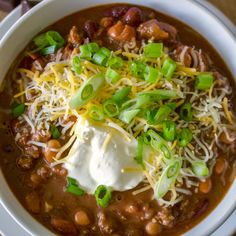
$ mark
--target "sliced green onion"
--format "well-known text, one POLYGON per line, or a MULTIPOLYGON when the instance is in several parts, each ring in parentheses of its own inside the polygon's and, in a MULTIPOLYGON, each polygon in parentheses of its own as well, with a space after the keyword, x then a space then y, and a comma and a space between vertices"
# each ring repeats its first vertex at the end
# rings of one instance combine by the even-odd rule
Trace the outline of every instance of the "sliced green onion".
POLYGON ((119 119, 123 121, 124 123, 129 124, 140 111, 140 109, 134 109, 130 110, 126 110, 122 111, 119 117, 119 119))
POLYGON ((58 129, 55 125, 53 125, 50 127, 50 131, 52 135, 52 136, 54 139, 58 139, 61 135, 60 131, 58 129))
POLYGON ((176 62, 172 60, 172 59, 168 57, 169 58, 166 58, 162 66, 161 73, 162 71, 162 73, 165 77, 165 78, 169 80, 170 79, 171 79, 176 69, 176 62))
POLYGON ((36 46, 40 48, 43 48, 49 45, 49 43, 46 37, 46 33, 42 33, 44 34, 41 34, 35 37, 33 40, 36 46))
POLYGON ((171 160, 173 155, 172 154, 170 147, 169 147, 167 142, 158 134, 154 131, 152 130, 148 130, 145 134, 144 139, 145 143, 147 143, 149 142, 152 147, 157 151, 159 152, 161 151, 166 159, 171 160))
POLYGON ((92 56, 92 53, 89 48, 88 44, 83 44, 85 45, 81 45, 79 48, 80 50, 80 54, 79 56, 80 58, 90 60, 92 56))
POLYGON ((21 103, 22 104, 14 104, 12 108, 12 114, 14 117, 18 117, 22 115, 25 111, 25 104, 21 103))
POLYGON ((112 97, 112 101, 113 99, 116 103, 120 104, 124 102, 127 98, 131 91, 131 86, 126 86, 128 87, 125 87, 115 92, 115 93, 112 97))
POLYGON ((89 52, 94 53, 98 52, 99 50, 99 45, 97 43, 93 42, 86 44, 89 52))
POLYGON ((44 48, 40 50, 40 54, 44 56, 51 54, 54 54, 56 51, 58 49, 56 45, 52 45, 54 46, 51 46, 44 48))
POLYGON ((99 65, 105 66, 107 62, 108 58, 106 55, 99 50, 98 52, 93 55, 93 59, 94 63, 98 64, 99 65))
POLYGON ((192 165, 192 169, 194 173, 197 177, 201 178, 205 177, 209 175, 209 170, 205 162, 203 161, 194 161, 190 164, 192 165))
POLYGON ((155 187, 154 194, 155 198, 158 200, 163 197, 165 196, 165 195, 170 189, 174 184, 179 174, 179 173, 181 166, 182 165, 180 160, 176 160, 174 161, 166 167, 161 176, 155 187))
POLYGON ((169 106, 172 110, 173 111, 177 108, 177 104, 174 102, 172 102, 165 105, 169 106))
POLYGON ((105 81, 104 75, 101 73, 99 73, 95 75, 88 80, 84 82, 84 83, 80 88, 72 97, 69 104, 71 109, 77 109, 86 104, 97 95, 97 93, 101 88, 103 85, 105 81))
POLYGON ((111 55, 111 51, 107 48, 103 47, 98 51, 104 54, 104 56, 105 54, 108 59, 111 55))
POLYGON ((191 142, 192 138, 192 133, 190 129, 188 128, 183 128, 178 135, 179 144, 181 147, 185 147, 191 142))
POLYGON ((192 121, 192 107, 191 103, 185 103, 180 109, 180 117, 181 119, 189 122, 192 121))
POLYGON ((147 123, 150 125, 155 125, 157 123, 155 119, 155 116, 157 112, 157 109, 151 110, 148 108, 146 109, 144 109, 143 112, 143 116, 146 121, 147 119, 147 123))
POLYGON ((152 96, 153 98, 153 99, 157 100, 172 99, 177 98, 179 97, 178 93, 174 90, 157 89, 156 90, 144 92, 140 92, 137 94, 138 96, 145 95, 152 96))
POLYGON ((119 113, 119 108, 118 104, 113 100, 111 99, 106 101, 105 101, 103 105, 104 112, 110 117, 114 117, 118 115, 119 113))
POLYGON ((150 43, 144 46, 144 56, 154 58, 158 58, 162 55, 163 51, 163 44, 161 43, 150 43))
POLYGON ((98 106, 94 105, 89 109, 89 113, 88 113, 90 118, 96 121, 100 121, 104 120, 104 114, 102 108, 98 106))
POLYGON ((148 66, 147 65, 144 71, 144 78, 147 82, 151 83, 155 83, 159 80, 160 76, 160 74, 158 70, 158 69, 148 66))
POLYGON ((131 72, 133 75, 134 76, 138 77, 143 78, 144 73, 146 66, 146 64, 142 62, 138 61, 135 61, 130 64, 130 68, 131 72))
POLYGON ((97 204, 103 208, 107 207, 108 206, 110 201, 111 201, 112 196, 111 192, 111 188, 108 187, 103 185, 101 185, 97 187, 94 194, 96 199, 97 204))
POLYGON ((73 57, 72 62, 72 66, 77 75, 79 75, 81 72, 81 68, 82 70, 81 65, 81 61, 79 57, 78 56, 74 56, 76 57, 73 57))
POLYGON ((64 43, 65 45, 65 41, 64 39, 58 32, 54 31, 49 31, 47 32, 46 33, 46 38, 50 45, 53 46, 57 46, 57 48, 59 48, 63 47, 64 43))
POLYGON ((138 164, 143 166, 143 161, 144 145, 145 145, 143 136, 139 136, 137 139, 138 145, 137 143, 136 155, 134 159, 135 159, 135 160, 138 164))
POLYGON ((75 195, 80 196, 84 195, 85 193, 85 191, 79 187, 77 181, 75 179, 68 177, 67 180, 68 184, 67 185, 66 191, 75 195))
POLYGON ((198 75, 196 79, 195 86, 196 89, 205 90, 210 89, 213 83, 214 79, 212 74, 208 73, 202 73, 198 75))
POLYGON ((175 122, 170 120, 167 120, 163 122, 163 138, 164 136, 165 140, 170 141, 174 141, 176 134, 176 126, 175 122))
POLYGON ((122 67, 124 63, 123 59, 120 57, 116 57, 118 56, 114 57, 113 57, 108 60, 108 66, 112 68, 113 69, 118 69, 122 67))
POLYGON ((172 110, 168 105, 164 105, 160 107, 157 112, 154 118, 155 121, 156 119, 157 123, 162 123, 166 118, 167 120, 167 118, 172 111, 172 110))
POLYGON ((112 83, 113 84, 120 80, 121 77, 119 73, 116 71, 110 68, 108 68, 106 72, 106 80, 108 83, 112 83))

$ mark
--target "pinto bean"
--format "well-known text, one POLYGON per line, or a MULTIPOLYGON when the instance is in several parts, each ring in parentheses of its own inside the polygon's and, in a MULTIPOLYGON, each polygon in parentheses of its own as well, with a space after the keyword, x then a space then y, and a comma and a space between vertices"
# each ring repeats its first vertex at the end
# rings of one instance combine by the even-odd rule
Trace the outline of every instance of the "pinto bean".
POLYGON ((78 47, 81 43, 81 39, 78 32, 78 28, 75 26, 73 26, 70 31, 69 33, 68 42, 72 44, 74 45, 72 46, 78 47))
POLYGON ((44 151, 43 153, 44 155, 45 160, 49 163, 52 163, 53 161, 53 159, 56 155, 58 151, 61 147, 61 145, 59 141, 54 139, 52 139, 48 141, 47 146, 44 151))
POLYGON ((159 25, 157 20, 156 19, 152 19, 152 20, 147 21, 143 23, 138 27, 137 31, 140 33, 141 37, 148 39, 152 38, 156 40, 163 40, 168 39, 169 35, 168 33, 161 29, 161 27, 159 25))
POLYGON ((32 168, 34 163, 33 164, 33 159, 31 157, 27 156, 24 156, 20 157, 17 161, 17 165, 23 170, 28 170, 32 168))
POLYGON ((36 214, 40 213, 40 199, 38 193, 36 191, 32 191, 34 192, 29 193, 26 197, 25 199, 27 207, 31 212, 36 214))
POLYGON ((125 209, 126 212, 132 214, 134 214, 138 212, 139 210, 137 205, 133 203, 129 204, 128 204, 125 209))
POLYGON ((80 210, 76 212, 74 216, 74 219, 76 224, 81 226, 85 226, 90 224, 90 220, 87 213, 83 210, 80 210))
POLYGON ((224 158, 220 157, 218 158, 217 158, 214 169, 216 174, 220 175, 221 174, 223 173, 226 168, 226 160, 224 158))
POLYGON ((128 25, 123 24, 121 21, 118 21, 116 24, 109 28, 108 32, 108 36, 112 39, 116 40, 117 41, 124 42, 128 42, 132 40, 132 39, 136 37, 135 29, 132 27, 128 25))
POLYGON ((205 194, 210 192, 212 188, 212 182, 210 178, 206 179, 204 182, 200 182, 199 184, 199 188, 200 192, 204 193, 205 194))
POLYGON ((90 20, 87 20, 84 25, 84 30, 87 36, 91 39, 93 39, 93 38, 95 34, 98 30, 99 28, 98 24, 94 21, 90 20))
POLYGON ((146 224, 145 229, 145 230, 148 235, 158 235, 161 231, 161 227, 159 223, 154 221, 150 221, 146 224))
POLYGON ((61 233, 66 234, 76 235, 77 231, 75 226, 72 222, 62 219, 58 217, 52 217, 51 220, 51 224, 53 228, 61 233))
POLYGON ((105 28, 111 27, 113 24, 113 18, 111 17, 103 17, 100 22, 100 25, 105 28))
POLYGON ((131 7, 125 14, 123 18, 124 23, 128 24, 132 26, 137 26, 141 23, 142 19, 142 12, 139 8, 135 7, 131 7))

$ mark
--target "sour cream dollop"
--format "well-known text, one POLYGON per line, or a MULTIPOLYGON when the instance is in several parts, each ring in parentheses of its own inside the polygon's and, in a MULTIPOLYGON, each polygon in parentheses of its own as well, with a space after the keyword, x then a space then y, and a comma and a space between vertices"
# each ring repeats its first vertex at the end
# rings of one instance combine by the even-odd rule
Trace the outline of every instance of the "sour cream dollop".
POLYGON ((102 184, 110 187, 114 190, 123 191, 131 189, 135 187, 143 180, 144 176, 139 165, 138 165, 134 159, 137 146, 137 141, 133 138, 129 143, 120 132, 108 127, 99 126, 95 126, 86 121, 82 120, 77 123, 75 131, 77 137, 68 155, 67 162, 63 165, 68 171, 68 176, 76 179, 81 187, 89 193, 94 193, 97 187, 102 184), (134 171, 124 171, 128 169, 134 171))

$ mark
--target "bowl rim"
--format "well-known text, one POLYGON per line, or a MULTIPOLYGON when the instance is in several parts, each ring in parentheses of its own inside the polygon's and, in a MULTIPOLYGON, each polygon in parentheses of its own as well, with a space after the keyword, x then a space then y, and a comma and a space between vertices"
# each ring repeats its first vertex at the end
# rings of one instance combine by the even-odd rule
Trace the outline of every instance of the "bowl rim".
MULTIPOLYGON (((51 2, 56 1, 54 0, 46 0, 42 2, 41 2, 17 21, 8 31, 5 36, 1 39, 0 43, 0 47, 2 46, 1 45, 5 44, 9 36, 25 21, 29 19, 31 15, 32 15, 51 2)), ((198 7, 201 7, 203 12, 204 11, 209 13, 207 14, 212 16, 217 22, 219 24, 224 27, 228 34, 233 40, 235 43, 236 41, 236 37, 232 30, 218 18, 216 14, 215 14, 204 6, 205 5, 201 4, 200 0, 185 0, 190 2, 198 7)), ((1 194, 0 197, 0 202, 1 204, 7 211, 18 224, 25 229, 28 233, 32 234, 33 230, 32 232, 33 227, 26 226, 26 224, 20 220, 18 216, 12 211, 11 207, 8 206, 6 199, 2 198, 1 194)), ((211 230, 209 229, 207 233, 209 233, 209 234, 213 232, 218 228, 219 228, 221 224, 226 221, 229 216, 236 208, 236 201, 234 201, 234 203, 230 210, 224 215, 224 216, 211 230)), ((17 199, 11 190, 10 189, 11 194, 17 199)), ((97 4, 93 4, 94 6, 99 5, 103 5, 99 3, 97 4)), ((146 5, 141 3, 137 3, 137 5, 146 5)), ((5 182, 7 182, 4 177, 3 178, 5 182)), ((30 217, 34 218, 33 217, 28 213, 30 217)), ((82 8, 78 10, 80 10, 84 9, 82 6, 82 8)), ((125 4, 125 0, 123 1, 125 4)), ((232 182, 231 187, 233 184, 232 182)), ((1 179, 1 174, 0 177, 1 179)))

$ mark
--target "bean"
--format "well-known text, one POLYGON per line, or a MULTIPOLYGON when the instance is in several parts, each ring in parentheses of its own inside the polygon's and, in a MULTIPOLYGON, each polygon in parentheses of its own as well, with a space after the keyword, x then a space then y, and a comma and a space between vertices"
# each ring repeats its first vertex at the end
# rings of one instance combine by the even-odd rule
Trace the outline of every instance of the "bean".
POLYGON ((84 30, 87 36, 91 39, 93 38, 95 34, 98 30, 99 28, 97 23, 93 21, 89 20, 87 20, 84 25, 84 30))
POLYGON ((115 7, 112 7, 114 8, 110 9, 103 14, 106 16, 108 16, 118 18, 122 16, 127 12, 128 8, 127 6, 119 6, 115 7))
POLYGON ((32 168, 33 166, 33 159, 31 157, 27 156, 24 156, 20 157, 17 161, 17 165, 23 170, 28 170, 32 168))
POLYGON ((46 166, 41 166, 41 167, 37 169, 37 173, 41 178, 45 180, 49 178, 50 177, 52 173, 51 174, 51 169, 46 166))
POLYGON ((53 162, 53 158, 54 158, 61 147, 61 145, 59 141, 57 140, 52 139, 48 141, 47 146, 44 151, 44 156, 45 160, 49 163, 52 163, 53 162))
POLYGON ((137 26, 141 23, 142 19, 142 12, 139 8, 135 7, 133 7, 129 9, 126 13, 123 18, 123 20, 125 23, 133 26, 137 26))
POLYGON ((101 212, 99 212, 97 218, 98 216, 98 226, 101 232, 105 234, 110 234, 114 232, 117 227, 117 222, 116 224, 115 218, 114 218, 110 215, 106 215, 105 213, 101 212))
POLYGON ((159 223, 158 222, 150 221, 146 224, 145 229, 147 234, 152 235, 156 235, 160 233, 161 231, 161 227, 159 223))
POLYGON ((42 178, 37 174, 36 173, 32 173, 30 177, 31 182, 32 182, 34 187, 36 187, 42 182, 42 178))
POLYGON ((113 18, 111 17, 103 17, 100 22, 100 25, 105 28, 111 27, 113 24, 113 18))
POLYGON ((215 168, 214 169, 216 174, 218 174, 218 175, 223 173, 226 167, 226 163, 225 159, 221 158, 218 158, 216 161, 215 168))
POLYGON ((89 225, 90 223, 89 217, 88 216, 86 212, 82 210, 80 210, 76 212, 74 217, 75 223, 82 226, 89 225))
POLYGON ((72 222, 62 219, 58 217, 52 217, 51 220, 51 224, 55 230, 59 231, 60 232, 65 234, 69 234, 76 235, 77 231, 76 228, 72 222))
POLYGON ((64 168, 60 165, 53 167, 53 169, 52 169, 54 173, 56 173, 58 175, 64 177, 62 176, 66 177, 68 173, 67 171, 68 170, 64 168))
POLYGON ((116 24, 109 28, 108 32, 108 36, 113 39, 119 41, 128 42, 136 37, 136 32, 134 28, 128 25, 123 24, 121 21, 118 21, 116 24))
POLYGON ((219 138, 222 143, 226 144, 230 144, 234 142, 236 138, 233 134, 231 138, 231 134, 227 135, 226 134, 224 131, 223 134, 222 132, 219 138))
POLYGON ((31 212, 36 214, 40 213, 40 199, 38 193, 36 191, 32 191, 34 192, 29 193, 26 197, 25 199, 27 207, 31 212))
POLYGON ((205 193, 205 194, 210 192, 212 188, 212 182, 210 178, 206 179, 204 182, 200 182, 199 184, 199 188, 200 192, 205 193))

